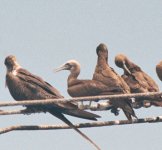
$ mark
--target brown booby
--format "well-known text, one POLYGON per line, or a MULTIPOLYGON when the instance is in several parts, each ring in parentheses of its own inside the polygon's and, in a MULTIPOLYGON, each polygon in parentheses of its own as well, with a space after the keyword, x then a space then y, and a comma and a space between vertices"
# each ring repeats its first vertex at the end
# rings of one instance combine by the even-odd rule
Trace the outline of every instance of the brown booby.
MULTIPOLYGON (((18 63, 15 56, 9 55, 11 56, 6 57, 5 62, 6 67, 7 69, 6 80, 6 84, 12 96, 16 101, 27 100, 35 100, 40 99, 38 100, 45 99, 54 99, 63 98, 63 97, 56 88, 55 88, 41 78, 37 76, 22 68, 18 63)), ((27 106, 27 108, 41 111, 46 112, 48 112, 58 118, 64 122, 81 135, 96 147, 96 149, 100 150, 100 148, 89 138, 83 133, 74 126, 64 115, 65 114, 85 119, 96 120, 98 120, 96 118, 100 117, 100 116, 81 110, 77 109, 76 105, 70 102, 64 102, 66 103, 61 103, 45 105, 29 106, 27 106)))
MULTIPOLYGON (((99 81, 106 85, 107 87, 107 95, 121 94, 125 94, 130 93, 130 89, 128 85, 125 82, 114 70, 114 69, 109 66, 108 61, 108 50, 106 45, 105 44, 101 44, 97 47, 96 52, 98 56, 97 64, 95 70, 94 74, 93 75, 93 80, 99 81)), ((117 110, 117 108, 121 108, 125 114, 128 119, 128 120, 132 120, 132 116, 137 118, 129 100, 125 99, 127 100, 114 100, 110 102, 114 105, 114 106, 117 110)))
POLYGON ((67 90, 69 95, 73 97, 93 96, 100 95, 106 95, 107 89, 106 85, 98 81, 92 80, 82 80, 78 79, 78 77, 80 73, 80 65, 78 61, 74 60, 69 60, 64 64, 59 67, 60 68, 55 69, 55 73, 56 72, 63 70, 68 70, 70 71, 70 75, 68 77, 67 82, 68 88, 67 90))
MULTIPOLYGON (((123 73, 122 77, 131 89, 131 93, 138 93, 155 92, 159 92, 159 90, 158 86, 152 78, 147 74, 137 65, 131 61, 126 56, 122 54, 118 54, 115 58, 115 63, 116 65, 124 70, 124 75, 123 73)), ((144 106, 145 108, 145 104, 143 104, 143 102, 136 103, 140 106, 138 107, 144 106)), ((150 103, 153 105, 157 105, 157 103, 153 101, 150 103)), ((145 101, 148 103, 150 102, 145 101)))

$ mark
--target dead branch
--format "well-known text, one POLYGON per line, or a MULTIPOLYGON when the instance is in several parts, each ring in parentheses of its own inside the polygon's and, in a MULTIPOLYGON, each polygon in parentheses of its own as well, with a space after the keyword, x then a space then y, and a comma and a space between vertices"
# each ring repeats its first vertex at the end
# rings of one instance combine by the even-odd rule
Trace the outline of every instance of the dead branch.
MULTIPOLYGON (((105 101, 107 102, 100 102, 89 105, 78 105, 79 109, 84 110, 99 111, 103 111, 110 110, 112 106, 109 102, 110 101, 105 101)), ((34 111, 30 109, 26 109, 28 108, 20 110, 19 109, 13 110, 0 110, 0 115, 9 115, 20 114, 29 115, 35 113, 45 113, 43 112, 34 110, 34 111)), ((133 103, 134 108, 138 109, 142 107, 138 107, 133 103)), ((150 104, 149 108, 151 106, 150 104)))
MULTIPOLYGON (((127 120, 118 120, 114 121, 98 122, 84 123, 76 124, 75 126, 78 128, 83 128, 100 127, 106 126, 121 125, 135 124, 144 123, 155 123, 162 122, 162 116, 157 116, 159 117, 152 117, 140 119, 133 119, 132 122, 127 120)), ((60 125, 20 125, 12 126, 5 128, 1 128, 0 130, 0 134, 2 134, 13 131, 17 131, 22 130, 20 131, 29 130, 49 130, 66 129, 70 129, 70 127, 66 125, 62 125, 62 124, 60 125)))
POLYGON ((151 92, 149 93, 144 93, 128 94, 111 95, 93 96, 85 97, 81 97, 65 99, 54 99, 38 100, 33 100, 13 102, 0 102, 0 107, 9 106, 28 105, 44 105, 49 104, 66 103, 68 101, 72 102, 87 101, 104 100, 119 100, 128 99, 135 98, 137 102, 138 101, 144 100, 157 101, 162 101, 162 92, 151 92))

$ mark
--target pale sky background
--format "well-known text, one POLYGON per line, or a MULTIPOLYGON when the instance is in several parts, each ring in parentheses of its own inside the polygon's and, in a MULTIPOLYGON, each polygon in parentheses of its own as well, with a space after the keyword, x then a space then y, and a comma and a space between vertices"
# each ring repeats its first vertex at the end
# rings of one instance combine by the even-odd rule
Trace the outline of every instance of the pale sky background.
MULTIPOLYGON (((131 60, 140 65, 142 69, 155 79, 161 90, 162 84, 155 74, 155 65, 162 59, 162 1, 160 0, 108 0, 95 0, 79 1, 62 0, 58 1, 54 0, 0 0, 0 62, 1 66, 0 73, 0 101, 14 101, 10 95, 8 90, 5 86, 5 77, 6 69, 4 65, 4 61, 5 57, 11 54, 15 55, 22 66, 35 74, 37 74, 57 88, 65 97, 69 97, 66 91, 67 87, 67 78, 70 73, 66 71, 54 74, 52 70, 70 59, 77 59, 81 64, 81 72, 80 79, 91 79, 96 63, 96 48, 100 42, 107 44, 109 51, 109 63, 118 73, 122 74, 122 70, 117 68, 114 63, 114 58, 116 54, 123 53, 128 56, 131 60)), ((162 150, 162 123, 156 124, 145 124, 105 127, 86 129, 80 129, 91 138, 100 146, 102 150, 135 150, 139 149, 144 150, 162 150)), ((95 148, 73 130, 52 130, 48 131, 17 131, 8 133, 0 136, 0 149, 5 150, 84 150, 92 150, 95 148)), ((49 114, 34 114, 32 115, 22 115, 0 116, 0 127, 4 127, 12 125, 53 124, 63 123, 49 114)), ((135 110, 138 118, 153 116, 162 115, 162 109, 153 107, 146 109, 135 110)), ((116 117, 109 112, 96 112, 103 117, 99 121, 107 121, 121 119, 126 119, 121 110, 120 115, 116 117)), ((67 116, 73 123, 88 122, 88 120, 79 119, 67 116)))

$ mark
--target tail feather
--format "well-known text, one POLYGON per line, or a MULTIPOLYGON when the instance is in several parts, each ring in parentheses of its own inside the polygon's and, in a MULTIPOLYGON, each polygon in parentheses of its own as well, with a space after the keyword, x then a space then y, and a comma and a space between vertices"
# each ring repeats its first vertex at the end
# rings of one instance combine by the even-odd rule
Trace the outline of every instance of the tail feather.
POLYGON ((132 121, 132 116, 136 118, 137 118, 137 117, 129 101, 124 101, 126 102, 124 106, 123 105, 122 109, 128 120, 132 121))
POLYGON ((77 109, 75 110, 65 110, 62 112, 68 115, 77 117, 85 119, 94 120, 98 120, 95 118, 100 118, 100 116, 89 112, 77 109))
POLYGON ((129 121, 132 121, 132 117, 130 113, 129 113, 123 109, 122 109, 125 115, 129 121))
POLYGON ((58 118, 64 122, 77 132, 84 138, 90 142, 97 150, 101 150, 98 145, 95 144, 88 136, 83 133, 72 124, 64 115, 59 112, 56 112, 52 110, 51 110, 48 112, 58 118))
MULTIPOLYGON (((73 103, 67 101, 66 103, 57 103, 57 105, 55 109, 58 109, 63 113, 68 115, 77 117, 85 119, 94 120, 98 120, 95 118, 100 118, 100 116, 93 113, 92 113, 79 109, 77 105, 73 103)), ((48 106, 49 110, 50 108, 52 109, 53 107, 52 105, 52 107, 48 106)))

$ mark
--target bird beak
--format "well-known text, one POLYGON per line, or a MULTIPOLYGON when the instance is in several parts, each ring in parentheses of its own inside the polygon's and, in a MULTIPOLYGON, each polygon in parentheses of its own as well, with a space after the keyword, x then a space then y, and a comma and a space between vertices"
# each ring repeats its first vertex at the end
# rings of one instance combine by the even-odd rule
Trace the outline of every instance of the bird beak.
POLYGON ((127 67, 125 63, 123 63, 123 66, 126 71, 131 75, 131 73, 127 67))
POLYGON ((55 73, 63 70, 68 70, 69 68, 69 66, 65 64, 55 69, 54 70, 55 73))

